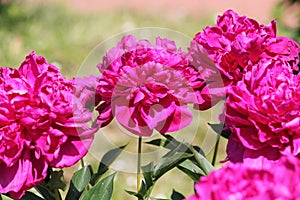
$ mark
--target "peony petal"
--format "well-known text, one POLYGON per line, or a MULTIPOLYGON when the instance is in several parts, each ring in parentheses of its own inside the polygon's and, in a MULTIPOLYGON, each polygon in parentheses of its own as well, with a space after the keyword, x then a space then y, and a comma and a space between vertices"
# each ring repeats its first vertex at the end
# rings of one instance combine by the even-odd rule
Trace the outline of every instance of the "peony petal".
POLYGON ((239 162, 243 162, 245 148, 239 141, 237 137, 233 132, 229 137, 228 139, 228 143, 226 149, 227 157, 230 161, 234 163, 239 162))
POLYGON ((116 116, 115 116, 118 122, 125 128, 130 131, 134 134, 141 136, 149 136, 152 134, 153 130, 154 129, 150 129, 149 127, 142 118, 139 112, 133 108, 129 108, 128 106, 117 106, 119 105, 115 106, 115 110, 116 116))
POLYGON ((243 145, 245 147, 254 150, 258 150, 266 146, 266 144, 265 143, 261 143, 258 139, 256 139, 258 131, 258 130, 254 128, 256 127, 252 127, 248 126, 250 127, 237 127, 234 129, 233 129, 239 139, 243 145))
POLYGON ((96 109, 99 113, 99 116, 97 117, 97 121, 100 127, 104 127, 105 126, 111 122, 114 116, 113 115, 111 105, 109 102, 104 102, 100 104, 96 109))
POLYGON ((273 149, 275 148, 266 147, 264 148, 263 148, 258 151, 251 150, 249 149, 245 149, 244 156, 244 163, 252 167, 261 169, 262 168, 271 168, 276 161, 280 158, 280 154, 279 150, 273 149))
POLYGON ((36 159, 33 154, 33 153, 28 152, 29 155, 30 153, 30 158, 28 161, 30 164, 28 168, 28 173, 26 181, 22 188, 17 192, 13 191, 9 192, 12 198, 19 198, 23 196, 25 192, 35 186, 36 186, 45 179, 47 175, 48 165, 46 161, 42 158, 40 159, 36 159))
POLYGON ((73 165, 83 157, 85 156, 93 140, 93 138, 89 138, 83 139, 76 137, 74 137, 70 136, 66 142, 62 144, 60 148, 60 152, 57 158, 54 158, 54 160, 48 164, 52 167, 59 168, 68 167, 73 165))
POLYGON ((34 85, 36 80, 39 75, 41 69, 39 69, 39 66, 37 62, 36 63, 37 56, 36 56, 34 51, 32 51, 26 58, 21 65, 19 69, 20 72, 25 76, 28 81, 32 86, 34 85))
MULTIPOLYGON (((30 168, 30 163, 28 160, 21 159, 14 165, 8 168, 4 163, 0 163, 0 169, 2 176, 1 175, 0 182, 0 192, 3 193, 7 193, 12 191, 15 192, 19 192, 23 186, 26 182, 27 176, 27 174, 30 168), (4 173, 5 175, 4 177, 3 175, 4 173)), ((22 191, 23 193, 26 191, 22 191)))
POLYGON ((161 133, 164 133, 177 131, 187 126, 191 123, 193 115, 192 114, 192 113, 187 106, 176 106, 174 113, 165 120, 167 121, 160 122, 156 129, 161 133), (163 128, 160 128, 161 127, 163 128))

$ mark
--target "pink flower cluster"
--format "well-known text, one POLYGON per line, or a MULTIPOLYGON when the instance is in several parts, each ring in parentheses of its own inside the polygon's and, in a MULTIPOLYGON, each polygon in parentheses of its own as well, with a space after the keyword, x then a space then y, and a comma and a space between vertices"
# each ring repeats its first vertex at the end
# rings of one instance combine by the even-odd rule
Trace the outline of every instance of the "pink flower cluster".
POLYGON ((120 124, 128 130, 133 133, 140 136, 150 136, 154 130, 164 133, 178 130, 188 125, 192 119, 192 114, 187 105, 189 103, 198 105, 205 102, 201 95, 201 91, 204 86, 204 81, 200 74, 188 61, 186 54, 176 47, 175 42, 165 39, 157 38, 155 45, 151 45, 147 40, 138 40, 131 35, 123 37, 117 45, 108 52, 98 67, 102 74, 97 88, 97 92, 101 102, 97 109, 99 112, 98 122, 101 126, 105 126, 115 117, 120 124))
POLYGON ((187 198, 186 200, 222 200, 226 199, 239 200, 252 200, 256 199, 271 200, 278 199, 282 200, 299 199, 300 195, 300 189, 299 185, 300 177, 300 160, 294 157, 284 157, 271 169, 259 169, 250 167, 243 164, 234 164, 230 163, 218 170, 211 172, 207 177, 201 177, 200 181, 195 186, 195 194, 187 198))
POLYGON ((37 56, 32 51, 18 69, 8 68, 0 68, 0 169, 1 173, 0 182, 0 193, 9 193, 12 198, 19 198, 29 189, 39 184, 42 180, 46 178, 48 167, 60 168, 70 166, 74 164, 85 155, 93 139, 93 133, 97 130, 97 126, 90 128, 87 123, 91 120, 92 114, 79 100, 78 96, 73 93, 74 81, 70 81, 63 77, 55 66, 46 62, 45 58, 37 56))
MULTIPOLYGON (((219 91, 218 82, 223 82, 225 87, 226 96, 225 123, 227 128, 232 132, 227 147, 228 159, 233 162, 246 162, 253 165, 260 166, 267 166, 281 157, 281 155, 292 154, 296 156, 300 156, 300 128, 300 104, 299 75, 294 75, 300 72, 298 68, 300 48, 296 42, 288 38, 276 36, 276 22, 272 21, 270 25, 266 26, 260 24, 254 20, 244 16, 240 16, 232 10, 228 10, 223 15, 218 17, 216 26, 207 27, 201 32, 196 35, 191 44, 190 51, 191 61, 201 71, 208 70, 212 73, 207 79, 210 83, 208 84, 210 90, 219 91), (206 51, 212 60, 217 65, 206 65, 211 67, 202 67, 201 56, 201 51, 206 51), (218 71, 221 75, 221 80, 213 77, 218 71)), ((211 92, 212 98, 218 99, 217 93, 211 92)))

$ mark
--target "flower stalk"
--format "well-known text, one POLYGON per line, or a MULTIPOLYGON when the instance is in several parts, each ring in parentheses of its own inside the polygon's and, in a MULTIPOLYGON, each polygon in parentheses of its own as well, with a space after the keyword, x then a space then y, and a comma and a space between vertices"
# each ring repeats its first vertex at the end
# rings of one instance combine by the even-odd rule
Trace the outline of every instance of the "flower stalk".
POLYGON ((217 135, 216 142, 214 150, 214 152, 212 160, 212 165, 215 166, 215 164, 217 156, 218 150, 220 139, 220 134, 218 133, 217 135))
POLYGON ((141 185, 141 156, 142 142, 142 138, 143 137, 139 136, 138 141, 138 151, 137 166, 137 192, 139 192, 141 185))

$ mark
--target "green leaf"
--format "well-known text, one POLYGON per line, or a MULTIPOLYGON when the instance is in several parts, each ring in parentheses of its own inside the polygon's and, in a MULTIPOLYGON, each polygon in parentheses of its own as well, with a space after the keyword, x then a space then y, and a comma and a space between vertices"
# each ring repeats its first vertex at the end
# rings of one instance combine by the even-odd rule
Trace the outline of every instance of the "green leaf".
POLYGON ((70 187, 67 194, 65 199, 68 200, 75 200, 79 199, 81 195, 85 189, 88 185, 90 181, 91 177, 90 167, 88 166, 86 166, 75 172, 71 180, 70 187))
POLYGON ((174 190, 173 191, 171 197, 172 200, 184 200, 185 198, 182 194, 174 190))
POLYGON ((180 170, 189 176, 194 182, 198 182, 201 176, 202 176, 206 175, 202 169, 200 168, 190 160, 186 160, 178 166, 176 167, 180 170))
POLYGON ((184 153, 188 153, 192 154, 192 153, 189 148, 190 148, 189 144, 182 143, 177 141, 178 140, 172 139, 172 141, 176 143, 176 146, 172 147, 170 152, 166 153, 163 157, 168 157, 174 155, 174 154, 179 152, 184 153))
POLYGON ((229 138, 231 132, 228 130, 224 130, 225 125, 223 123, 217 124, 212 124, 208 123, 209 126, 218 134, 227 139, 229 138))
MULTIPOLYGON (((156 139, 145 143, 152 145, 164 147, 164 148, 172 150, 177 149, 177 151, 181 152, 185 152, 189 151, 189 145, 187 145, 177 140, 171 136, 166 134, 162 134, 162 136, 166 138, 166 140, 160 139, 156 139), (180 146, 180 148, 177 147, 180 146)), ((190 151, 189 153, 191 153, 190 151)))
POLYGON ((144 198, 142 194, 132 191, 125 190, 125 192, 129 193, 128 194, 136 197, 140 200, 144 200, 144 198))
POLYGON ((138 193, 145 197, 147 193, 147 188, 146 184, 144 180, 142 180, 140 189, 138 193))
POLYGON ((45 199, 50 200, 61 199, 61 196, 59 190, 60 189, 64 190, 66 188, 66 184, 64 180, 63 171, 64 170, 55 171, 54 172, 50 166, 47 171, 47 176, 36 188, 36 189, 45 199))
POLYGON ((155 139, 153 140, 152 140, 148 142, 145 143, 148 144, 149 144, 157 146, 166 147, 169 142, 167 140, 159 139, 155 139))
POLYGON ((115 175, 116 174, 113 174, 106 177, 100 181, 90 189, 90 190, 85 193, 84 194, 82 199, 80 200, 110 200, 113 192, 113 183, 115 175))
POLYGON ((54 196, 53 192, 49 191, 49 187, 48 189, 45 184, 43 182, 39 184, 36 188, 37 191, 47 200, 56 200, 55 195, 54 196))
POLYGON ((149 163, 149 164, 142 167, 143 174, 147 188, 151 188, 149 187, 153 186, 154 183, 153 182, 152 175, 153 177, 153 162, 149 163))
POLYGON ((154 168, 153 175, 154 180, 156 180, 158 179, 167 172, 177 166, 188 158, 189 158, 193 155, 185 153, 178 152, 170 156, 161 158, 157 164, 154 168))
POLYGON ((152 178, 153 172, 153 162, 152 162, 147 165, 143 166, 142 167, 143 175, 144 179, 141 184, 141 187, 138 193, 137 192, 127 191, 126 192, 137 197, 139 198, 137 199, 148 199, 149 195, 150 195, 153 188, 155 182, 153 180, 153 176, 152 178))
MULTIPOLYGON (((203 156, 205 157, 205 153, 204 152, 200 147, 196 146, 193 146, 191 147, 195 150, 203 156)), ((189 149, 189 151, 192 155, 194 153, 189 149)))
POLYGON ((177 151, 181 152, 192 153, 190 152, 189 151, 189 145, 181 142, 177 140, 173 137, 169 135, 165 134, 163 135, 167 140, 168 142, 166 148, 173 149, 177 149, 177 151))
POLYGON ((66 186, 66 184, 64 180, 63 174, 63 170, 58 170, 60 171, 53 171, 52 175, 51 173, 51 178, 47 184, 47 185, 50 189, 51 190, 59 190, 57 189, 65 190, 66 186))
POLYGON ((63 170, 57 171, 53 171, 51 167, 49 167, 47 172, 48 174, 46 179, 39 184, 36 188, 39 193, 47 200, 50 200, 61 199, 61 195, 59 191, 59 189, 60 189, 64 190, 66 188, 66 184, 64 180, 63 174, 63 170))
MULTIPOLYGON (((167 153, 164 157, 169 157, 176 153, 181 152, 188 154, 192 154, 190 158, 189 157, 190 160, 195 162, 196 165, 190 166, 193 169, 190 169, 187 167, 182 166, 182 165, 178 167, 179 169, 188 175, 194 180, 201 176, 206 175, 211 171, 214 169, 210 162, 206 160, 203 150, 200 147, 196 146, 191 146, 188 144, 186 144, 176 140, 176 139, 169 135, 162 135, 167 139, 162 142, 161 139, 148 142, 150 144, 167 144, 167 146, 164 145, 165 148, 172 149, 171 151, 167 153), (197 170, 194 174, 193 170, 197 170), (198 169, 194 167, 199 166, 198 169)), ((157 176, 157 174, 154 175, 157 176)))
POLYGON ((122 151, 127 145, 125 145, 111 150, 106 153, 103 157, 98 168, 98 170, 92 177, 91 182, 90 180, 91 185, 95 185, 102 175, 106 172, 107 172, 109 167, 113 162, 120 154, 122 151))
MULTIPOLYGON (((27 191, 26 190, 25 195, 19 200, 42 200, 44 199, 31 192, 27 191)), ((1 196, 0 195, 0 200, 2 200, 1 196)))
POLYGON ((195 160, 196 160, 198 166, 204 171, 205 175, 209 174, 210 172, 214 170, 214 168, 210 162, 200 153, 193 148, 191 148, 192 153, 193 152, 195 160))
MULTIPOLYGON (((162 134, 162 136, 166 138, 166 140, 158 139, 153 140, 145 143, 158 146, 161 146, 168 149, 172 150, 176 149, 176 151, 181 152, 183 152, 193 154, 193 153, 190 149, 191 147, 192 146, 186 143, 183 143, 177 140, 171 136, 166 134, 162 134), (164 145, 159 145, 162 144, 164 145)), ((199 152, 204 156, 205 154, 203 150, 199 147, 197 146, 193 146, 193 148, 197 150, 199 152)))

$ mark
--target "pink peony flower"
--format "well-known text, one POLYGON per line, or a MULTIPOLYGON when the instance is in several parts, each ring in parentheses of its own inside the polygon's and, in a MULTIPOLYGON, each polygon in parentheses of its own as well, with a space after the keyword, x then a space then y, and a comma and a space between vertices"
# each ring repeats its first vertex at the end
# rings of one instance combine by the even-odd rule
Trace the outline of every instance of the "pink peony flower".
POLYGON ((191 62, 194 66, 197 66, 200 73, 207 74, 204 78, 207 83, 206 88, 208 99, 211 99, 212 105, 222 99, 223 94, 221 81, 225 87, 225 93, 228 97, 226 101, 226 125, 233 132, 229 139, 229 142, 227 147, 228 159, 234 162, 239 162, 246 161, 255 165, 268 165, 272 162, 277 160, 283 154, 287 154, 292 153, 294 156, 299 154, 298 142, 299 132, 294 126, 299 125, 299 103, 298 76, 292 75, 299 72, 298 64, 299 60, 300 46, 294 41, 288 38, 276 36, 276 22, 272 21, 270 25, 266 26, 260 24, 254 20, 244 16, 240 16, 232 10, 228 10, 223 15, 218 17, 216 26, 206 27, 203 32, 198 33, 191 43, 189 51, 191 62), (216 65, 204 63, 202 58, 203 52, 207 52, 209 56, 216 65), (221 76, 215 76, 220 72, 221 76))
POLYGON ((211 172, 207 177, 201 177, 200 181, 195 186, 195 194, 187 198, 187 200, 222 200, 226 199, 239 200, 247 200, 262 199, 267 200, 280 199, 282 200, 299 199, 300 193, 299 181, 300 181, 300 160, 292 156, 282 158, 278 164, 273 166, 272 169, 259 169, 250 167, 240 163, 234 164, 230 163, 218 170, 211 172))
POLYGON ((217 23, 215 26, 207 27, 201 32, 198 33, 193 40, 192 45, 190 48, 191 54, 196 63, 199 55, 195 51, 195 46, 199 45, 203 47, 208 53, 213 62, 216 63, 216 68, 212 69, 214 71, 219 70, 222 75, 225 87, 226 86, 233 84, 240 80, 246 67, 250 66, 258 62, 261 57, 261 53, 265 51, 267 42, 272 38, 276 38, 276 24, 273 20, 269 26, 261 25, 256 21, 244 16, 240 16, 232 10, 228 10, 223 15, 218 17, 217 23))
POLYGON ((89 146, 93 139, 93 134, 97 129, 97 127, 89 127, 87 123, 91 120, 92 115, 90 111, 79 101, 79 97, 73 94, 73 82, 68 80, 62 76, 56 67, 46 62, 45 58, 37 56, 32 51, 18 69, 4 68, 0 68, 0 139, 0 170, 2 175, 0 178, 0 193, 8 193, 14 198, 19 198, 29 189, 37 185, 46 177, 48 167, 60 168, 70 166, 74 164, 86 154, 89 146))
POLYGON ((227 106, 225 116, 226 114, 225 122, 227 126, 232 132, 228 142, 227 151, 229 160, 235 162, 239 162, 243 161, 256 166, 269 165, 277 160, 283 155, 291 154, 300 157, 300 98, 299 75, 293 75, 291 66, 284 61, 278 60, 261 60, 258 64, 253 66, 251 71, 247 72, 242 80, 228 90, 228 97, 226 101, 227 106))
POLYGON ((156 45, 151 45, 147 40, 137 40, 132 36, 125 36, 117 45, 108 52, 98 67, 102 75, 97 89, 97 93, 101 98, 101 103, 97 108, 99 112, 98 122, 101 126, 105 126, 115 117, 120 124, 128 130, 133 133, 140 136, 150 136, 154 129, 162 133, 170 132, 178 130, 188 125, 192 119, 192 113, 186 105, 190 103, 200 104, 205 102, 201 95, 201 91, 204 86, 203 79, 193 66, 191 66, 186 57, 186 54, 176 47, 175 43, 166 39, 157 38, 156 45))
POLYGON ((240 16, 232 10, 228 10, 223 15, 219 16, 216 25, 207 27, 196 35, 192 41, 190 46, 189 53, 192 64, 197 67, 201 74, 208 74, 204 78, 208 84, 207 87, 208 95, 212 102, 212 105, 222 99, 230 86, 234 85, 243 78, 244 74, 248 71, 251 71, 253 66, 257 64, 262 59, 284 60, 289 65, 296 71, 299 71, 297 64, 299 59, 298 56, 300 49, 299 45, 291 39, 282 37, 276 37, 276 22, 272 21, 268 26, 263 25, 252 19, 244 16, 240 16), (203 52, 207 52, 209 56, 215 64, 215 65, 203 63, 203 52))

